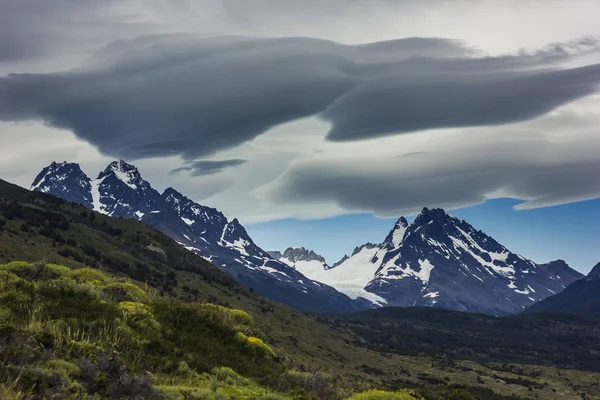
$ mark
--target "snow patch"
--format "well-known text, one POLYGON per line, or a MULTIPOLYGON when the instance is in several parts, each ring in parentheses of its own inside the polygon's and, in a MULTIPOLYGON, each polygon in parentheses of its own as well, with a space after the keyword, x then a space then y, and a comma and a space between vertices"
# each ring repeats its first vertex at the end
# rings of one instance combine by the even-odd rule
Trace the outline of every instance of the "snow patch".
POLYGON ((184 217, 180 217, 184 223, 185 223, 189 226, 191 226, 195 221, 192 220, 184 217))
POLYGON ((92 206, 93 210, 107 215, 108 213, 103 208, 101 201, 101 195, 99 189, 100 184, 103 182, 106 177, 94 180, 91 183, 92 206))

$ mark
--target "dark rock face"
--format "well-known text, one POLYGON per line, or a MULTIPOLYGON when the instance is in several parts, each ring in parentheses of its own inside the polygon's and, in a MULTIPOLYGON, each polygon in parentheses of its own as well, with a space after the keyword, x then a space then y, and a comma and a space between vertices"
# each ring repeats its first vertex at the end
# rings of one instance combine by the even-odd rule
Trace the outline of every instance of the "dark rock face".
POLYGON ((317 312, 340 312, 357 311, 368 306, 362 302, 356 301, 328 286, 307 278, 293 268, 274 258, 255 244, 237 218, 230 221, 218 210, 198 204, 172 188, 166 189, 162 194, 153 189, 149 183, 143 179, 136 167, 123 161, 111 162, 93 181, 83 173, 77 164, 67 163, 53 163, 42 171, 35 180, 32 189, 46 192, 83 205, 113 217, 135 218, 167 234, 189 250, 202 256, 237 279, 241 283, 253 289, 255 293, 295 307, 304 311, 317 312))

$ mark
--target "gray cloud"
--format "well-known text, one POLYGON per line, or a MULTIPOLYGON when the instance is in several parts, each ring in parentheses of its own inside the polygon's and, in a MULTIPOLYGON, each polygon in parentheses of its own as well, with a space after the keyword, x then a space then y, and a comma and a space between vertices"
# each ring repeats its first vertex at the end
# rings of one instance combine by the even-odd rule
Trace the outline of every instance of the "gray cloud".
POLYGON ((52 74, 14 74, 0 78, 0 121, 40 120, 53 126, 72 130, 78 137, 96 145, 103 154, 130 159, 177 155, 189 160, 236 146, 251 140, 273 127, 299 118, 318 115, 332 122, 329 140, 357 140, 434 128, 504 124, 533 118, 568 102, 596 91, 600 78, 600 64, 570 69, 562 69, 559 64, 598 45, 596 41, 587 39, 574 44, 556 45, 539 52, 500 57, 478 57, 463 43, 446 39, 411 38, 362 45, 348 46, 325 40, 302 38, 263 39, 244 37, 223 37, 203 39, 193 35, 157 35, 116 42, 105 47, 83 67, 52 74))
POLYGON ((219 173, 228 168, 242 165, 247 162, 247 160, 241 159, 230 159, 228 160, 220 160, 212 161, 206 160, 192 161, 187 163, 188 165, 183 167, 177 168, 169 172, 172 174, 177 174, 183 171, 189 172, 191 176, 199 176, 210 175, 219 173))
POLYGON ((55 56, 58 52, 62 58, 81 52, 88 53, 93 49, 119 38, 135 36, 148 29, 151 24, 144 22, 138 17, 128 14, 124 3, 117 0, 105 0, 101 1, 89 0, 50 0, 46 1, 30 0, 2 0, 0 7, 0 63, 28 62, 39 63, 44 57, 55 56))
POLYGON ((257 197, 275 204, 299 204, 332 202, 344 209, 359 212, 372 212, 381 216, 414 215, 424 206, 450 209, 479 204, 490 198, 512 198, 525 200, 515 208, 526 209, 567 203, 600 197, 600 160, 595 149, 600 148, 600 131, 566 137, 559 140, 536 132, 508 132, 504 135, 483 131, 457 135, 443 135, 437 140, 427 142, 428 151, 413 157, 399 157, 390 144, 372 145, 369 153, 330 154, 326 157, 316 157, 296 163, 276 180, 256 190, 257 197))

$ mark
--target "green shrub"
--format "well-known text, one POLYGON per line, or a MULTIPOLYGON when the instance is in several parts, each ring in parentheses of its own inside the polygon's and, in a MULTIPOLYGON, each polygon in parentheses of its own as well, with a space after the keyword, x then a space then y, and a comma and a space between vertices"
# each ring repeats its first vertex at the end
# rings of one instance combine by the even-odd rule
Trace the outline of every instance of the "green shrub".
POLYGON ((149 297, 142 289, 135 285, 131 283, 125 282, 115 282, 108 284, 102 288, 103 292, 110 301, 121 302, 126 301, 144 303, 149 303, 149 297))
POLYGON ((379 390, 373 390, 366 392, 362 393, 352 396, 350 400, 420 400, 421 398, 416 396, 413 392, 409 391, 391 392, 387 392, 379 390))
POLYGON ((99 285, 105 285, 109 280, 107 276, 101 272, 99 270, 87 267, 80 268, 70 271, 70 276, 76 281, 82 283, 87 283, 99 285))

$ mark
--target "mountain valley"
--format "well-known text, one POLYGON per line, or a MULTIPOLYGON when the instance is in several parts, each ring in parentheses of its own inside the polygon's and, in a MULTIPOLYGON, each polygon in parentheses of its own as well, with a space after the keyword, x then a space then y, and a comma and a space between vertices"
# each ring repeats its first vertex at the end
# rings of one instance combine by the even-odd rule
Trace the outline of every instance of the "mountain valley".
MULTIPOLYGON (((598 365, 593 353, 568 366, 561 355, 574 351, 572 358, 578 354, 572 340, 588 343, 588 333, 597 332, 599 322, 580 320, 568 321, 563 318, 549 316, 532 318, 526 323, 516 325, 508 337, 504 328, 496 329, 492 323, 480 348, 470 348, 480 357, 487 354, 485 359, 473 357, 467 348, 460 352, 461 342, 446 342, 434 333, 438 328, 424 323, 435 315, 448 327, 463 325, 462 321, 503 320, 492 317, 433 309, 411 308, 406 310, 391 308, 315 318, 287 306, 258 297, 202 258, 187 250, 166 235, 134 219, 112 218, 46 194, 34 192, 0 181, 0 262, 27 261, 33 266, 19 264, 0 268, 17 273, 30 282, 18 284, 10 278, 10 296, 0 298, 0 306, 20 310, 12 300, 19 287, 26 288, 35 282, 40 291, 36 301, 61 297, 70 304, 87 304, 78 297, 68 300, 70 291, 55 294, 47 288, 58 288, 61 284, 53 283, 44 290, 43 263, 64 265, 76 272, 86 265, 115 276, 118 282, 131 282, 150 292, 155 288, 156 303, 160 298, 184 301, 183 305, 173 305, 177 311, 187 304, 212 304, 244 310, 254 317, 257 334, 282 357, 286 367, 309 375, 286 374, 287 378, 321 376, 316 371, 327 373, 326 388, 336 391, 317 398, 348 398, 352 392, 376 387, 394 390, 413 388, 427 400, 454 399, 526 399, 536 397, 547 399, 577 398, 582 393, 589 398, 598 397, 600 377, 589 365, 598 365), (556 333, 531 351, 516 347, 510 355, 484 346, 493 336, 506 337, 505 344, 526 334, 531 335, 549 325, 559 327, 556 333), (418 336, 406 336, 405 343, 420 343, 418 355, 415 348, 381 346, 381 326, 397 327, 398 316, 394 312, 400 313, 402 322, 411 326, 418 336), (358 327, 370 319, 378 319, 377 325, 366 331, 358 327), (555 350, 536 355, 543 348, 555 350), (390 317, 377 312, 392 313, 390 317)), ((203 391, 213 375, 188 377, 182 372, 160 378, 181 384, 162 388, 170 393, 203 391)), ((224 396, 242 378, 219 378, 218 393, 224 396)), ((211 362, 228 365, 254 379, 243 367, 224 356, 211 362)), ((186 362, 198 373, 209 367, 193 354, 186 362)), ((281 385, 265 389, 246 386, 248 391, 290 390, 281 385)), ((148 355, 154 354, 157 337, 148 336, 148 355)), ((76 307, 58 309, 58 316, 77 311, 76 307)), ((118 355, 119 362, 127 362, 130 352, 118 355)), ((294 395, 290 398, 314 398, 317 394, 294 395)), ((38 325, 17 325, 18 331, 30 329, 38 325)), ((174 354, 171 364, 186 360, 174 354)), ((87 342, 74 338, 74 345, 82 346, 87 342)), ((70 362, 87 364, 83 360, 68 358, 70 362)), ((108 347, 97 351, 114 354, 108 347)), ((171 370, 158 370, 163 374, 174 374, 171 370)), ((66 357, 57 351, 52 357, 66 357)), ((162 321, 168 314, 157 314, 162 321)), ((68 278, 66 287, 75 284, 68 278)), ((84 320, 70 319, 79 325, 84 320)), ((197 335, 194 340, 209 340, 197 335)), ((131 363, 132 373, 139 370, 131 363)), ((59 279, 52 272, 47 277, 59 279)))

